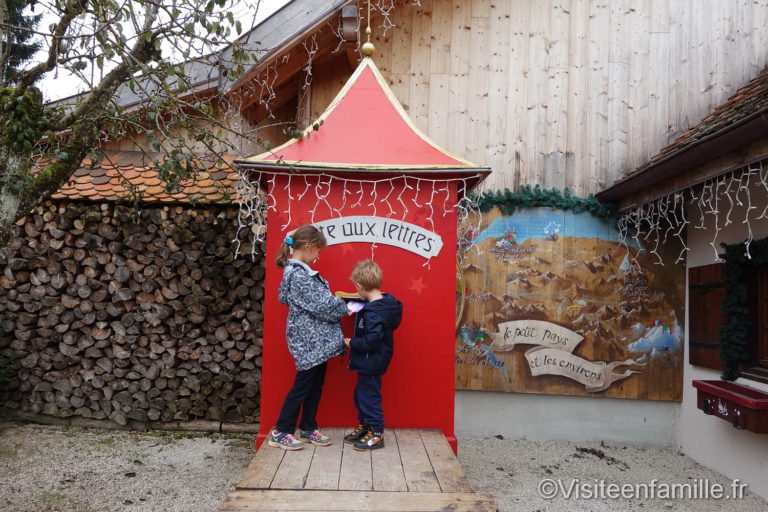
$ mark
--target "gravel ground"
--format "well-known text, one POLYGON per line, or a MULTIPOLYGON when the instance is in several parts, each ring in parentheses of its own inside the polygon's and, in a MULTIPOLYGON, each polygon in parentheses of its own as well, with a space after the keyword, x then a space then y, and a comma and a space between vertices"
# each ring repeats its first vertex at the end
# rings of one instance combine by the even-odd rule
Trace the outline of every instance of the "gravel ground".
MULTIPOLYGON (((253 454, 253 435, 164 432, 142 433, 0 422, 0 510, 11 512, 91 511, 96 512, 126 511, 183 512, 213 511, 241 477, 253 454)), ((608 447, 593 443, 539 442, 491 438, 479 440, 459 439, 459 458, 473 484, 480 490, 494 494, 502 511, 546 512, 565 511, 732 511, 747 512, 768 510, 768 502, 747 492, 740 500, 644 499, 543 499, 537 489, 543 479, 559 480, 566 492, 575 478, 588 486, 579 488, 583 495, 603 480, 606 485, 650 483, 654 479, 663 484, 683 484, 705 479, 730 491, 731 481, 672 450, 629 447, 608 447)))
POLYGON ((459 441, 459 458, 468 476, 477 489, 495 495, 500 511, 509 512, 608 512, 631 511, 724 512, 768 512, 768 501, 745 490, 741 499, 641 499, 651 493, 640 488, 638 498, 626 498, 610 499, 610 492, 620 492, 621 485, 651 484, 655 479, 662 487, 689 483, 698 490, 696 496, 702 496, 705 486, 722 485, 725 493, 730 493, 732 481, 724 476, 703 466, 676 450, 625 446, 607 446, 599 443, 543 442, 491 438, 487 439, 465 439, 459 441), (558 486, 558 495, 547 501, 538 492, 553 492, 552 482, 558 486), (599 494, 600 481, 604 482, 603 494, 607 499, 587 498, 589 493, 599 494), (580 486, 581 499, 577 499, 574 481, 580 486), (570 499, 565 499, 564 494, 572 488, 570 499), (612 485, 617 489, 612 491, 607 490, 612 485))

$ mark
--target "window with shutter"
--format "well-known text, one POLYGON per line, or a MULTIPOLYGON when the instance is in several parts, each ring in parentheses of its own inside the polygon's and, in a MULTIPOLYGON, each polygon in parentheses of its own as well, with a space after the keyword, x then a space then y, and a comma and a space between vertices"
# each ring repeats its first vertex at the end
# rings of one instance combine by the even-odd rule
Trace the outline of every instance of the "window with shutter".
POLYGON ((748 291, 748 305, 753 328, 753 360, 741 366, 740 373, 742 377, 763 382, 768 382, 768 265, 749 265, 746 272, 748 291))
MULTIPOLYGON (((726 295, 723 271, 725 267, 724 262, 698 267, 690 268, 688 272, 689 294, 688 314, 689 318, 689 341, 688 352, 689 364, 723 371, 723 366, 718 354, 720 330, 726 318, 722 310, 722 305, 726 295)), ((744 283, 747 287, 747 306, 751 323, 750 350, 752 356, 750 361, 741 365, 739 371, 741 377, 768 383, 768 265, 743 265, 744 283)))

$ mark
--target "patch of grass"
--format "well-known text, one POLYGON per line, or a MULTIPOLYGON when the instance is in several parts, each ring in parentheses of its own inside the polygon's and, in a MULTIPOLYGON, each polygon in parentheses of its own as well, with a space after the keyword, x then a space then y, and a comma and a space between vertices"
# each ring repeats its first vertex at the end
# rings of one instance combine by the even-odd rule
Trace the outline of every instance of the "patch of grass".
POLYGON ((227 448, 237 450, 249 448, 252 450, 255 445, 255 441, 252 439, 248 440, 236 440, 228 441, 226 445, 227 448))
POLYGON ((73 426, 74 427, 69 427, 61 432, 66 437, 77 437, 84 433, 85 429, 81 427, 73 426))
POLYGON ((143 432, 138 435, 156 438, 176 440, 185 439, 191 439, 208 438, 213 441, 222 440, 231 440, 254 441, 256 435, 245 433, 220 433, 201 431, 166 431, 152 430, 154 431, 143 432))
POLYGON ((154 430, 152 431, 145 432, 140 435, 158 438, 167 439, 190 439, 214 436, 219 434, 208 432, 184 431, 164 431, 154 430))
POLYGON ((110 452, 117 448, 115 439, 111 437, 100 437, 90 442, 89 446, 94 452, 99 453, 110 452))
POLYGON ((43 491, 35 496, 34 500, 47 509, 60 509, 66 497, 61 493, 48 491, 43 491))
POLYGON ((0 446, 0 460, 7 461, 16 461, 19 456, 19 451, 22 446, 22 443, 15 443, 12 445, 6 445, 0 446))
POLYGON ((232 433, 228 434, 222 434, 222 439, 235 440, 250 442, 255 442, 255 434, 239 433, 232 433))

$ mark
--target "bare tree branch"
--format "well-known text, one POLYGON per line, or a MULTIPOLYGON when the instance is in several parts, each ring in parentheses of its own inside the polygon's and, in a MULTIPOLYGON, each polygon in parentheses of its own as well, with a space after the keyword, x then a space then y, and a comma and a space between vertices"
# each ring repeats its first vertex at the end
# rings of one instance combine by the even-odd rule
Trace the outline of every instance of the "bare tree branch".
POLYGON ((46 61, 41 63, 29 70, 21 73, 18 82, 17 90, 23 90, 31 85, 41 76, 55 67, 61 44, 63 37, 75 18, 86 11, 87 4, 86 0, 76 0, 68 3, 61 18, 57 24, 53 32, 53 36, 46 61))
POLYGON ((95 106, 102 104, 114 94, 134 69, 135 64, 147 62, 155 51, 155 37, 151 31, 151 27, 158 10, 157 6, 153 6, 146 14, 142 33, 151 35, 137 39, 130 53, 124 57, 122 63, 113 69, 104 77, 96 88, 92 89, 85 99, 74 109, 60 119, 55 128, 61 130, 72 124, 75 120, 81 118, 95 106))

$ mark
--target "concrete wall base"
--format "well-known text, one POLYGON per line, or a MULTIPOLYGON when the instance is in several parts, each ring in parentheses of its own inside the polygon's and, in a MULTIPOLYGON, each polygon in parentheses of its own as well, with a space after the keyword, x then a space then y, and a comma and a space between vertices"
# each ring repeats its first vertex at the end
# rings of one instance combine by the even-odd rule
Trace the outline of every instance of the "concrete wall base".
POLYGON ((481 438, 500 434, 507 438, 524 438, 533 440, 601 441, 637 445, 670 447, 677 446, 677 427, 680 411, 680 402, 562 396, 461 390, 456 392, 455 430, 458 437, 481 438))

